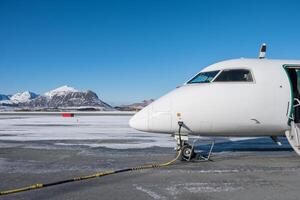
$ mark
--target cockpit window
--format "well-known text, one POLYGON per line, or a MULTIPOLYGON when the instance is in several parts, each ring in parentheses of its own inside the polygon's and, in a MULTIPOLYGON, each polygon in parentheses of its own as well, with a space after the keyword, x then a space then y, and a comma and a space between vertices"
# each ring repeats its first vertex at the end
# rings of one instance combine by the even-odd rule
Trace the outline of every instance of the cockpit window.
POLYGON ((246 69, 231 69, 229 70, 223 70, 219 75, 214 81, 215 82, 253 82, 253 78, 250 71, 246 69))
POLYGON ((198 74, 187 83, 187 84, 200 83, 208 83, 212 81, 215 76, 219 73, 219 70, 215 71, 205 72, 201 72, 198 74))

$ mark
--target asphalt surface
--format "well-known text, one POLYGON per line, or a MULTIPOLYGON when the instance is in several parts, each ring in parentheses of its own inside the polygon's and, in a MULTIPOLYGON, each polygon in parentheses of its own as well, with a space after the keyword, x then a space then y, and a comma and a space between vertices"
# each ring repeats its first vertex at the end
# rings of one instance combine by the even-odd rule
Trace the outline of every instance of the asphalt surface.
MULTIPOLYGON (((278 147, 268 138, 248 140, 234 142, 228 141, 217 143, 214 150, 212 161, 204 162, 185 162, 179 161, 168 167, 119 174, 56 186, 4 196, 0 196, 0 199, 129 199, 133 200, 138 199, 243 199, 299 199, 300 171, 300 158, 292 150, 284 139, 283 146, 278 147)), ((141 149, 112 149, 100 147, 76 146, 64 146, 54 145, 61 141, 32 141, 22 142, 1 140, 0 145, 0 191, 38 183, 46 183, 106 170, 127 168, 144 164, 163 162, 174 158, 176 152, 171 148, 156 147, 141 149)), ((207 149, 207 146, 199 146, 199 148, 207 149)), ((118 142, 127 143, 126 139, 118 142)))

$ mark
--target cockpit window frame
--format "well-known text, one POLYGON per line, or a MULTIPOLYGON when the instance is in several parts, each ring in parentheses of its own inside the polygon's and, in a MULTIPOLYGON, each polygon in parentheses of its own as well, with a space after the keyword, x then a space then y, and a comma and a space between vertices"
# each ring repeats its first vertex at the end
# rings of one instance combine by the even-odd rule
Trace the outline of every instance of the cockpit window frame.
POLYGON ((245 68, 228 68, 224 69, 221 69, 220 71, 217 75, 211 82, 214 83, 220 83, 222 84, 229 83, 238 84, 236 83, 245 84, 255 84, 256 82, 254 74, 252 70, 253 69, 245 68), (249 71, 249 72, 251 75, 252 81, 215 81, 222 73, 222 72, 226 71, 230 71, 231 70, 245 70, 249 71))
POLYGON ((204 83, 188 83, 201 73, 208 72, 218 71, 218 72, 213 79, 209 82, 204 82, 207 83, 224 84, 256 84, 256 80, 252 69, 247 67, 243 67, 239 68, 222 68, 209 71, 202 71, 195 75, 186 82, 183 84, 186 85, 202 84, 204 83), (252 81, 220 81, 215 82, 215 81, 223 71, 227 71, 228 70, 248 70, 250 72, 252 79, 252 81))
POLYGON ((222 70, 217 69, 217 70, 206 71, 202 71, 195 75, 186 82, 185 85, 201 84, 206 83, 212 83, 213 80, 219 75, 222 70), (210 73, 213 72, 217 72, 211 80, 206 82, 190 82, 193 80, 197 77, 202 73, 210 73))

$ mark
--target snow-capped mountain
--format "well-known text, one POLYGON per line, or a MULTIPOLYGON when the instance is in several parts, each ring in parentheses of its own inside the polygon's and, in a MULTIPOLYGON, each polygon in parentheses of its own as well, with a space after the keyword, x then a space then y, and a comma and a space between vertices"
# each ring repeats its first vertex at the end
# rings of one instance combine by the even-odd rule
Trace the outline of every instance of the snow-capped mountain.
POLYGON ((44 96, 51 98, 56 95, 58 96, 67 95, 69 93, 75 92, 79 92, 79 91, 73 88, 66 85, 65 85, 45 93, 44 96))
POLYGON ((30 101, 38 96, 38 95, 32 92, 26 91, 25 92, 17 93, 13 95, 0 95, 0 105, 13 106, 17 106, 21 103, 25 103, 30 101))
POLYGON ((67 108, 65 107, 72 108, 85 108, 90 107, 94 108, 98 110, 112 110, 113 108, 109 105, 98 98, 97 94, 89 90, 85 92, 79 91, 71 87, 67 86, 63 86, 58 88, 57 88, 48 92, 25 104, 23 106, 39 108, 67 108))
POLYGON ((85 110, 115 110, 110 105, 102 101, 98 98, 97 94, 89 90, 84 92, 83 91, 79 91, 71 87, 67 86, 62 86, 38 96, 30 92, 18 93, 12 96, 7 100, 0 101, 0 105, 17 107, 17 109, 40 110, 60 110, 64 109, 85 110))
POLYGON ((38 95, 32 92, 26 91, 25 92, 19 93, 17 93, 10 97, 9 99, 12 103, 16 104, 21 103, 25 103, 30 101, 38 96, 38 95))

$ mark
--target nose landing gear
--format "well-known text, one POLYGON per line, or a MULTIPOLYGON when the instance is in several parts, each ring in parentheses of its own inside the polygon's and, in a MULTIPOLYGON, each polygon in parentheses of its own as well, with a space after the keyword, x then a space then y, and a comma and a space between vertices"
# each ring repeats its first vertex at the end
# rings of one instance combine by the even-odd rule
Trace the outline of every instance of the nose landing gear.
POLYGON ((195 154, 194 149, 191 145, 187 144, 186 144, 182 147, 181 154, 181 160, 184 161, 189 161, 195 157, 195 154))
POLYGON ((212 160, 210 159, 214 145, 214 140, 211 140, 210 143, 209 151, 205 154, 205 153, 199 151, 195 151, 195 146, 200 143, 201 138, 194 139, 192 145, 188 143, 188 135, 186 134, 182 135, 181 133, 181 129, 184 125, 185 124, 181 121, 178 122, 179 128, 178 133, 174 135, 174 136, 177 141, 177 147, 174 149, 178 150, 176 151, 181 150, 181 160, 184 161, 208 161, 212 160))

